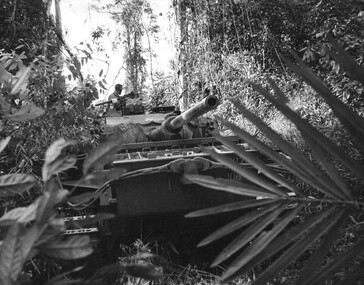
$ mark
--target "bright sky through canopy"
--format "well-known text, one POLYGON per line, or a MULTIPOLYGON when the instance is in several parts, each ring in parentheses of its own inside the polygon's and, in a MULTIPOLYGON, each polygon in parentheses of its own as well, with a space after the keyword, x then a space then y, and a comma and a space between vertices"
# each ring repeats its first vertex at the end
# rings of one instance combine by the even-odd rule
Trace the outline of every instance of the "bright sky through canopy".
MULTIPOLYGON (((107 84, 106 88, 111 89, 115 83, 123 83, 125 75, 122 68, 123 64, 123 52, 120 48, 117 50, 112 50, 112 41, 116 34, 116 23, 111 18, 111 16, 104 7, 115 2, 111 0, 61 0, 61 7, 63 32, 67 42, 71 49, 75 51, 74 47, 79 46, 86 50, 86 46, 80 46, 81 42, 91 44, 91 32, 99 26, 107 28, 111 31, 109 38, 105 37, 103 44, 106 52, 96 53, 96 49, 93 49, 92 59, 83 69, 84 75, 91 74, 98 80, 100 69, 104 70, 103 75, 108 71, 106 78, 107 84), (110 62, 108 67, 106 62, 110 62)), ((152 50, 158 56, 153 59, 153 69, 158 70, 167 70, 169 67, 169 61, 173 58, 174 32, 169 28, 174 19, 169 19, 171 1, 165 0, 150 0, 151 7, 157 17, 158 24, 161 30, 158 35, 159 43, 153 43, 152 50)), ((149 67, 149 62, 146 66, 149 67)))

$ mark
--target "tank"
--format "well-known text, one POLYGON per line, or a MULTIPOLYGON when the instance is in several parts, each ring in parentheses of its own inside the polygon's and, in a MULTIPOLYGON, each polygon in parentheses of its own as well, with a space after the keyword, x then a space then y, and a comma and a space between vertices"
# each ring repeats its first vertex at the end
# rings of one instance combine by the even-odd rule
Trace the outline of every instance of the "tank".
MULTIPOLYGON (((119 177, 103 185, 86 185, 82 191, 96 191, 103 193, 98 205, 106 211, 110 211, 124 217, 143 216, 158 214, 178 213, 182 214, 198 209, 236 201, 240 196, 219 191, 212 191, 201 186, 189 183, 186 178, 185 174, 201 174, 230 179, 240 179, 237 175, 212 159, 206 152, 206 148, 212 148, 219 153, 239 159, 234 157, 234 153, 222 145, 211 135, 211 131, 217 128, 216 121, 205 115, 219 106, 219 98, 214 95, 208 95, 189 109, 182 113, 173 106, 161 106, 152 108, 147 112, 141 104, 128 104, 124 101, 118 101, 113 107, 111 101, 98 104, 111 104, 107 116, 103 119, 102 134, 103 138, 121 137, 122 144, 120 152, 113 156, 112 163, 97 171, 109 171, 113 169, 122 169, 126 172, 119 177)), ((63 181, 65 186, 71 186, 73 181, 63 181)), ((230 137, 238 143, 240 142, 236 137, 230 137)))
MULTIPOLYGON (((210 157, 205 149, 210 148, 221 154, 231 157, 237 161, 242 162, 232 151, 219 143, 210 133, 218 127, 214 119, 209 117, 209 112, 217 108, 219 101, 218 97, 214 95, 209 95, 183 113, 178 110, 173 106, 160 106, 152 108, 148 111, 140 104, 130 104, 118 101, 113 107, 111 101, 102 103, 111 105, 107 115, 103 120, 102 133, 103 138, 121 137, 122 144, 119 152, 113 156, 112 162, 99 171, 111 171, 119 168, 124 173, 112 180, 95 185, 80 185, 79 182, 63 181, 64 187, 70 187, 77 186, 79 192, 93 191, 98 194, 97 207, 94 211, 112 213, 116 216, 113 220, 104 221, 92 230, 100 231, 112 250, 117 248, 120 240, 125 243, 126 236, 132 238, 157 234, 174 233, 176 237, 173 241, 184 245, 194 231, 195 237, 193 242, 197 242, 200 236, 196 235, 197 231, 204 234, 211 230, 210 226, 222 225, 224 221, 221 217, 217 219, 209 219, 198 220, 184 219, 184 215, 192 211, 250 198, 221 191, 214 191, 189 182, 186 178, 186 174, 199 174, 232 180, 242 180, 239 176, 210 157)), ((229 137, 249 151, 256 152, 249 148, 235 136, 229 137)), ((88 233, 91 229, 75 229, 72 234, 88 233)))

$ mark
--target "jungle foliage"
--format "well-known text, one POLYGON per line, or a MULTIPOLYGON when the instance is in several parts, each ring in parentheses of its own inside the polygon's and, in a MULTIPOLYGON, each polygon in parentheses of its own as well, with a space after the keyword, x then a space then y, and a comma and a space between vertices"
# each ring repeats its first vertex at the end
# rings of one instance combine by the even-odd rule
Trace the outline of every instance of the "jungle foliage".
MULTIPOLYGON (((205 150, 213 157, 241 176, 241 182, 202 176, 190 176, 190 180, 211 189, 239 194, 243 197, 256 197, 255 201, 243 199, 234 203, 189 213, 186 217, 196 217, 216 214, 245 209, 250 209, 246 214, 219 229, 200 242, 199 247, 236 232, 232 240, 214 260, 211 266, 216 266, 226 261, 230 263, 222 278, 224 283, 250 272, 254 267, 257 276, 252 284, 266 284, 279 276, 285 268, 301 257, 302 269, 295 273, 290 270, 283 275, 293 284, 325 284, 329 279, 336 284, 361 284, 364 276, 361 270, 363 263, 363 228, 358 220, 362 219, 363 196, 362 192, 363 182, 363 117, 341 102, 296 54, 297 64, 291 63, 288 59, 284 59, 290 68, 313 88, 324 99, 341 123, 342 130, 350 139, 352 146, 349 150, 320 132, 290 107, 288 99, 274 81, 268 78, 269 89, 253 82, 249 82, 253 89, 262 95, 296 126, 309 150, 310 157, 282 137, 248 109, 238 99, 232 99, 233 105, 271 141, 267 145, 243 129, 220 117, 220 122, 229 128, 244 141, 271 159, 276 165, 271 169, 261 160, 216 132, 214 137, 235 152, 239 157, 253 165, 257 172, 250 171, 233 160, 213 151, 205 150), (287 173, 297 178, 288 177, 287 173)), ((364 70, 336 43, 332 41, 333 48, 331 55, 353 78, 364 84, 364 70)))
POLYGON ((181 43, 186 51, 179 59, 188 80, 187 93, 191 102, 199 100, 206 86, 214 85, 220 88, 222 103, 217 112, 221 126, 272 159, 281 171, 277 173, 217 133, 213 135, 263 174, 268 181, 255 173, 250 172, 234 162, 213 152, 209 152, 215 159, 229 167, 242 177, 242 181, 231 181, 200 176, 189 178, 194 182, 215 190, 228 191, 246 196, 259 198, 253 202, 245 201, 190 213, 188 217, 216 214, 241 209, 251 209, 248 213, 208 236, 198 246, 204 245, 226 236, 231 236, 231 242, 213 262, 211 266, 229 265, 222 278, 225 283, 245 273, 254 276, 254 285, 286 281, 293 284, 324 284, 328 282, 360 284, 363 279, 360 269, 362 265, 363 230, 361 226, 362 216, 362 162, 363 68, 363 1, 257 1, 185 1, 185 21, 189 27, 181 43), (250 186, 243 181, 253 182, 256 186, 250 186))
MULTIPOLYGON (((222 103, 217 113, 224 131, 233 132, 276 162, 279 174, 267 167, 216 133, 215 137, 253 165, 271 180, 267 182, 255 173, 248 173, 234 162, 211 152, 212 156, 258 186, 248 187, 239 181, 216 180, 210 177, 190 177, 191 181, 218 190, 230 191, 244 196, 261 197, 253 203, 243 202, 191 213, 189 217, 241 209, 250 209, 249 214, 234 221, 207 237, 200 246, 240 230, 239 234, 214 261, 212 265, 230 264, 222 277, 225 283, 244 273, 257 272, 256 284, 265 284, 269 280, 279 282, 288 277, 298 284, 321 284, 327 280, 341 284, 354 284, 363 280, 363 233, 362 220, 363 198, 362 192, 363 158, 363 44, 364 8, 361 0, 311 0, 299 1, 279 0, 273 1, 261 0, 202 1, 184 0, 184 15, 187 33, 180 43, 185 51, 174 64, 178 72, 184 72, 188 82, 186 91, 192 104, 203 96, 205 87, 212 85, 219 87, 222 103)), ((118 149, 117 142, 107 142, 94 149, 99 143, 97 134, 91 132, 95 116, 88 103, 98 97, 99 82, 84 79, 80 71, 82 64, 91 58, 92 50, 88 47, 83 50, 84 57, 59 55, 62 42, 41 0, 2 0, 1 4, 0 31, 0 120, 0 171, 1 220, 0 279, 2 284, 28 284, 32 281, 23 268, 37 253, 45 253, 57 258, 74 259, 87 256, 93 251, 88 237, 64 239, 62 234, 66 228, 62 214, 55 209, 70 200, 71 192, 61 189, 57 179, 57 174, 74 165, 76 152, 92 149, 84 165, 83 180, 96 179, 88 172, 93 165, 106 162, 109 155, 118 149), (71 78, 80 80, 79 86, 73 91, 66 91, 66 79, 61 71, 65 65, 69 70, 71 78)), ((149 263, 138 265, 134 263, 111 266, 103 269, 87 280, 66 280, 64 275, 56 277, 48 284, 65 284, 70 283, 97 284, 108 275, 121 272, 151 280, 159 279, 161 275, 149 263)), ((129 65, 134 68, 130 81, 141 85, 146 76, 140 68, 145 62, 141 55, 140 36, 148 28, 137 27, 137 21, 130 35, 124 34, 129 50, 129 65)), ((176 102, 172 80, 161 80, 159 101, 176 102)), ((78 197, 81 202, 96 197, 78 197)), ((115 5, 129 3, 116 0, 115 5)))

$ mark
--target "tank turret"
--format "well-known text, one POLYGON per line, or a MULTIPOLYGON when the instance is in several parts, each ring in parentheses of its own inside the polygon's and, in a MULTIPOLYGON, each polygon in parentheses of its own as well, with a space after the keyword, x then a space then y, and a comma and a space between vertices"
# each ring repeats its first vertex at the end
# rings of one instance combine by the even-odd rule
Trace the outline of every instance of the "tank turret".
POLYGON ((176 134, 181 132, 184 125, 214 109, 218 106, 219 102, 218 98, 214 95, 209 95, 201 101, 194 106, 177 116, 171 116, 166 119, 159 128, 157 128, 151 132, 149 136, 152 141, 156 141, 167 140, 171 138, 176 134))
MULTIPOLYGON (((214 109, 219 105, 218 97, 214 95, 208 95, 194 106, 182 113, 175 111, 175 106, 160 106, 152 108, 146 113, 144 106, 134 100, 125 100, 123 97, 117 101, 114 107, 109 109, 103 123, 102 132, 105 137, 116 136, 122 136, 125 144, 129 144, 145 142, 154 142, 171 140, 201 138, 207 136, 206 129, 212 126, 214 121, 201 116, 214 109)), ((111 104, 111 101, 96 104, 96 105, 111 104)))

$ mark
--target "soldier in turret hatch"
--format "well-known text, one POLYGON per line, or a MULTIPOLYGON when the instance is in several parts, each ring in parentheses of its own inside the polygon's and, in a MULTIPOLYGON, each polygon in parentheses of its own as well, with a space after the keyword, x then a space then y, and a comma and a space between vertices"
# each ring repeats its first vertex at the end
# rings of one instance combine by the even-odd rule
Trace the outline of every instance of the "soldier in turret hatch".
POLYGON ((123 88, 124 87, 120 84, 116 84, 114 88, 114 92, 108 96, 108 101, 112 101, 113 102, 108 104, 108 109, 119 101, 121 97, 120 95, 121 95, 123 88))

